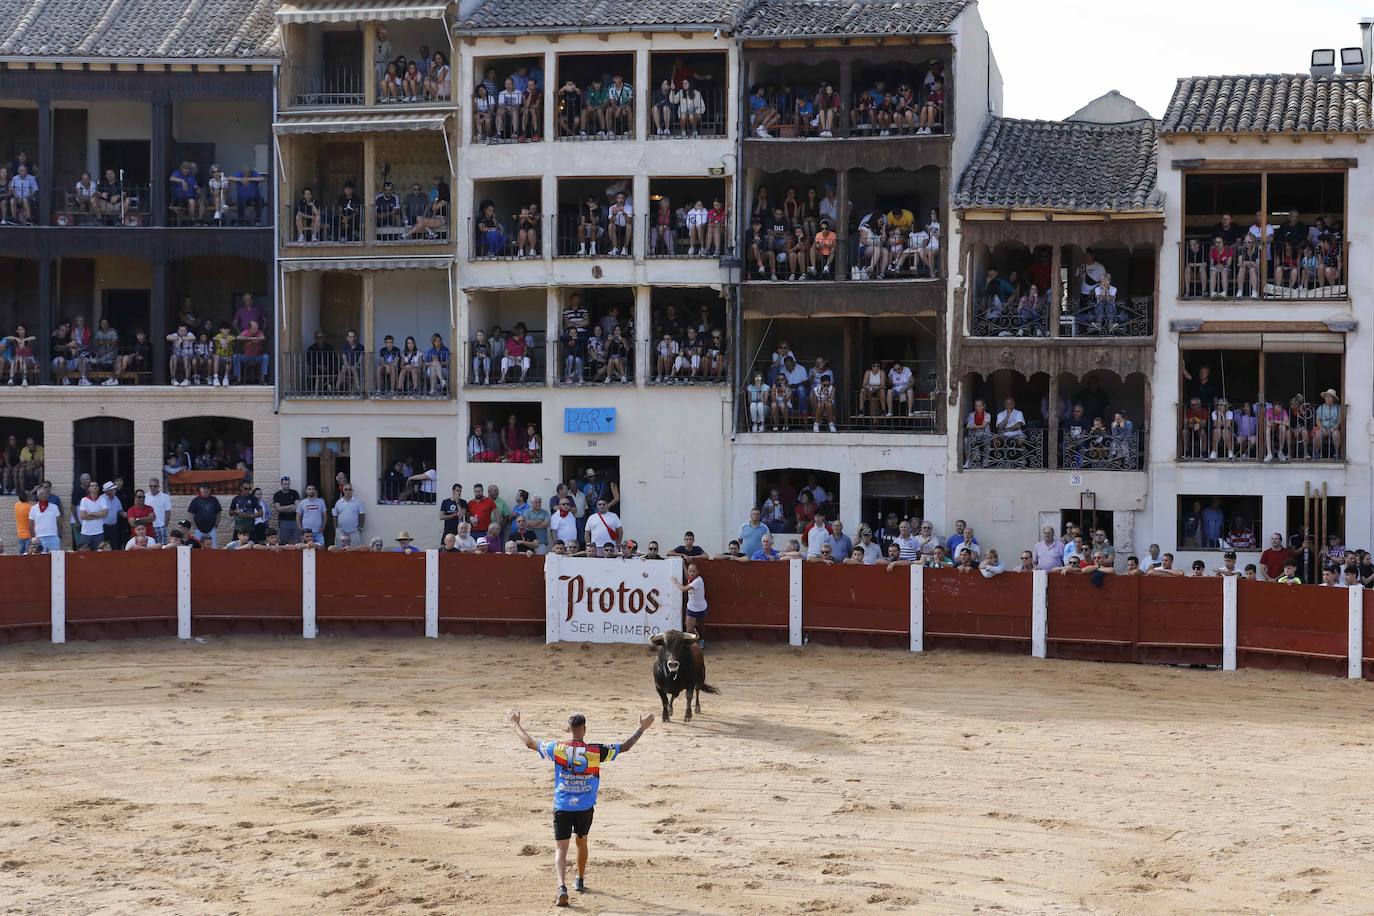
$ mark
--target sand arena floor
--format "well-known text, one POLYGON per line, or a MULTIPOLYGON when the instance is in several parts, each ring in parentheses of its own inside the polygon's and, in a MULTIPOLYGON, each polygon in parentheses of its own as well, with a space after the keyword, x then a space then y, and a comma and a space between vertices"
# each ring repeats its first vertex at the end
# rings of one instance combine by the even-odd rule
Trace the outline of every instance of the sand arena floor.
MULTIPOLYGON (((932 653, 713 644, 709 678, 723 690, 693 724, 656 724, 634 751, 606 768, 593 834, 590 893, 573 901, 582 913, 968 912, 979 909, 1004 913, 1357 912, 1374 910, 1374 824, 1369 811, 1374 685, 1297 674, 1214 672, 932 653)), ((551 913, 550 773, 502 721, 515 704, 535 736, 553 736, 570 707, 589 713, 592 740, 624 738, 639 711, 657 711, 645 652, 627 647, 548 647, 532 641, 480 639, 406 640, 223 638, 202 644, 142 641, 0 648, 0 914, 551 913)))

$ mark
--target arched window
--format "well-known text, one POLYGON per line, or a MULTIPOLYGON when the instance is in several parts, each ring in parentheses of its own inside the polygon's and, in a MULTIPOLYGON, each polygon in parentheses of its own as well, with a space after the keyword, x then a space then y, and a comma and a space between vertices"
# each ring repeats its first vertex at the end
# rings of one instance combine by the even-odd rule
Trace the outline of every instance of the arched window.
POLYGON ((89 473, 94 481, 101 482, 122 478, 128 482, 133 482, 134 440, 134 422, 125 419, 101 416, 75 421, 73 438, 74 454, 74 476, 78 477, 83 473, 89 473))

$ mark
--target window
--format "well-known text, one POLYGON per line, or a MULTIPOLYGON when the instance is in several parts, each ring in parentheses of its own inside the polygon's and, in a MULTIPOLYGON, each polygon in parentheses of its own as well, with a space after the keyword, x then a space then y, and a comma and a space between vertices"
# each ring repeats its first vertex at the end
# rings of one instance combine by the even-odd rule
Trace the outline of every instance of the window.
POLYGON ((437 482, 436 460, 437 456, 437 440, 433 438, 384 438, 378 440, 379 456, 378 467, 382 470, 378 485, 379 504, 386 505, 415 504, 432 504, 436 502, 437 482))
POLYGON ((133 480, 134 425, 132 421, 114 417, 94 417, 76 421, 74 425, 74 469, 76 477, 85 472, 94 480, 102 483, 106 481, 133 480))
POLYGON ((1233 496, 1179 495, 1178 500, 1178 549, 1213 551, 1232 549, 1256 549, 1262 516, 1262 496, 1233 496))
POLYGON ((0 463, 0 494, 24 494, 37 487, 44 479, 43 426, 42 421, 11 417, 0 417, 0 450, 3 454, 3 459, 0 463))
MULTIPOLYGON (((799 533, 809 524, 818 512, 824 513, 828 519, 838 518, 840 513, 840 479, 837 473, 808 469, 794 469, 763 470, 756 474, 756 504, 764 509, 764 521, 774 533, 792 532, 799 533)), ((775 545, 779 550, 784 549, 782 545, 775 545)))
POLYGON ((469 435, 466 444, 468 462, 538 463, 543 459, 542 409, 540 402, 501 402, 497 403, 470 403, 469 435))

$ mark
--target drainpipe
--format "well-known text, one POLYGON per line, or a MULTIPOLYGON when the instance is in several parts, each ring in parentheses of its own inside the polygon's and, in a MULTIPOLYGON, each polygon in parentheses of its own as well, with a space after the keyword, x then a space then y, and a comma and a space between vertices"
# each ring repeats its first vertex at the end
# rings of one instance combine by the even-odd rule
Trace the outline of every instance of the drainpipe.
POLYGON ((1368 75, 1371 71, 1371 58, 1374 54, 1374 18, 1365 18, 1360 20, 1361 40, 1363 55, 1363 72, 1368 75))

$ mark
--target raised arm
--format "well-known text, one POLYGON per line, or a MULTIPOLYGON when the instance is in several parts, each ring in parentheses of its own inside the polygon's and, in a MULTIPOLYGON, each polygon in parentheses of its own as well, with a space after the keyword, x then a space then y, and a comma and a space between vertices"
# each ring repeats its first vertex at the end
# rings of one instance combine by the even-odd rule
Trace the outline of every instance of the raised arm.
POLYGON ((675 577, 670 577, 671 583, 682 592, 685 593, 689 591, 689 586, 682 583, 675 577))
POLYGON ((522 714, 517 710, 512 710, 508 715, 508 722, 514 727, 521 739, 524 745, 531 750, 538 751, 538 744, 528 733, 523 727, 520 720, 522 714))
MULTIPOLYGON (((640 718, 639 722, 639 726, 631 736, 621 743, 620 749, 620 753, 628 752, 637 742, 646 730, 651 726, 655 718, 651 712, 640 718)), ((518 722, 518 713, 516 713, 517 719, 517 728, 519 727, 518 722)))

